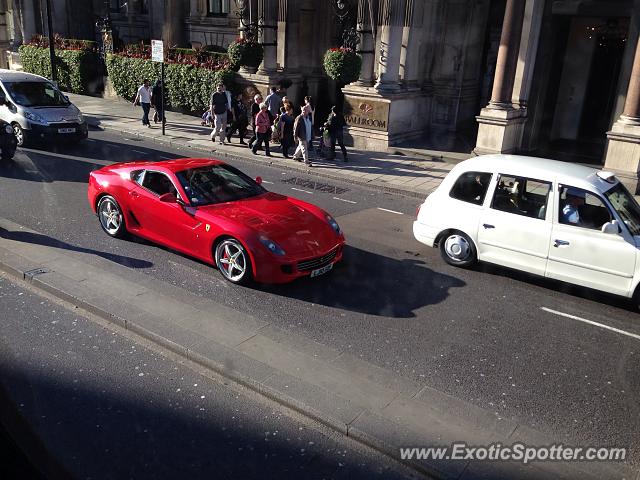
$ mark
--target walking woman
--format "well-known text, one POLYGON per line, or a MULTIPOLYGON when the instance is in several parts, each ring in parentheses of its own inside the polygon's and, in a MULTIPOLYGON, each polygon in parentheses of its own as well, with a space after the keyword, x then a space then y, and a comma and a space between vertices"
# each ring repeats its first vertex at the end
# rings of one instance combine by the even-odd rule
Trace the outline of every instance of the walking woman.
POLYGON ((250 123, 252 128, 253 134, 249 141, 248 147, 253 148, 254 141, 255 143, 257 139, 256 123, 255 125, 256 116, 260 111, 260 106, 263 100, 263 98, 259 93, 254 96, 254 101, 251 106, 250 115, 250 123))
POLYGON ((151 103, 155 110, 154 119, 154 123, 162 122, 166 122, 164 114, 165 106, 165 100, 162 94, 162 79, 157 79, 152 89, 151 99, 151 103))
POLYGON ((234 120, 230 128, 227 133, 227 142, 230 143, 231 137, 237 129, 241 145, 246 145, 244 138, 246 134, 248 122, 247 111, 247 107, 243 102, 243 95, 240 91, 236 96, 232 103, 232 107, 234 120))
POLYGON ((269 157, 271 156, 269 143, 271 131, 270 129, 271 125, 271 120, 266 103, 261 103, 259 106, 260 110, 255 119, 255 128, 257 136, 257 139, 252 148, 252 153, 256 156, 258 148, 260 148, 264 141, 265 155, 269 157))
POLYGON ((344 142, 343 130, 346 125, 346 122, 342 113, 335 105, 331 109, 331 113, 327 119, 327 123, 330 137, 331 153, 331 158, 335 158, 335 152, 336 142, 338 143, 341 149, 343 157, 343 161, 347 163, 347 151, 344 142))
POLYGON ((313 131, 315 124, 315 109, 313 105, 311 96, 304 96, 304 105, 302 109, 307 108, 308 113, 308 117, 311 123, 311 137, 308 142, 307 149, 308 147, 309 152, 313 152, 313 147, 314 131, 313 131))

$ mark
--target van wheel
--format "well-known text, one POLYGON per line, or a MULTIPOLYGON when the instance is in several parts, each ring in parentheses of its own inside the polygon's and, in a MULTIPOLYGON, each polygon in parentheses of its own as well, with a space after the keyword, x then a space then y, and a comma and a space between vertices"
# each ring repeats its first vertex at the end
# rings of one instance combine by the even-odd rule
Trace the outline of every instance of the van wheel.
POLYGON ((12 125, 15 137, 16 137, 17 142, 17 146, 23 146, 25 143, 25 136, 24 131, 20 125, 16 123, 12 124, 12 125))
POLYGON ((450 231, 440 239, 439 244, 441 255, 445 262, 451 265, 459 267, 467 268, 473 265, 477 262, 477 253, 472 240, 464 233, 457 231, 450 231))

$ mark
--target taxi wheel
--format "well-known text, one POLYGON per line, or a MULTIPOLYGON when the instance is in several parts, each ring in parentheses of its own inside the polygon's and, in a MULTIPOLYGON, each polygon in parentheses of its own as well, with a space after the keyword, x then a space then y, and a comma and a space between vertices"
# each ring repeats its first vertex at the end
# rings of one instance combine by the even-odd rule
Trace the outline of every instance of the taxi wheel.
POLYGON ((232 283, 247 285, 252 281, 252 274, 250 258, 248 254, 240 242, 234 238, 225 238, 216 245, 214 253, 214 257, 217 268, 225 279, 232 283))
POLYGON ((457 231, 450 231, 441 237, 439 244, 441 255, 445 262, 451 265, 465 268, 470 267, 477 262, 477 253, 473 241, 464 233, 457 231))
POLYGON ((111 195, 106 195, 100 199, 97 208, 97 213, 102 229, 110 236, 116 238, 123 238, 126 234, 126 228, 123 213, 117 201, 111 195))

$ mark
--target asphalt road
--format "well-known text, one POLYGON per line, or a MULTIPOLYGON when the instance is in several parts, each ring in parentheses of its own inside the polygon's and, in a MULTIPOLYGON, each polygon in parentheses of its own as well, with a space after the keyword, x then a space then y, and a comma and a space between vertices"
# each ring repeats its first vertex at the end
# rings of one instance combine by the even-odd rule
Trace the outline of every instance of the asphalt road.
MULTIPOLYGON (((16 437, 34 467, 44 469, 44 478, 123 479, 238 479, 327 479, 331 478, 370 479, 391 479, 414 478, 412 474, 400 466, 298 416, 294 416, 248 391, 199 374, 187 367, 118 333, 68 310, 62 305, 0 276, 0 303, 3 307, 3 327, 0 336, 0 387, 10 394, 3 396, 4 415, 12 408, 24 422, 16 437), (37 438, 36 449, 32 443, 29 436, 37 438)), ((37 478, 23 463, 11 470, 6 464, 0 465, 0 473, 4 479, 37 478)))
POLYGON ((327 276, 283 286, 264 286, 250 289, 228 285, 212 267, 140 240, 126 241, 110 239, 102 232, 86 201, 86 183, 88 171, 115 161, 170 158, 194 154, 102 132, 91 132, 90 140, 79 146, 61 146, 55 150, 20 150, 14 163, 0 167, 0 215, 64 242, 68 247, 85 249, 227 305, 334 348, 347 350, 367 361, 520 422, 575 444, 629 446, 632 464, 640 465, 640 372, 640 340, 554 313, 560 312, 640 335, 640 317, 625 300, 489 266, 467 271, 446 266, 437 252, 415 243, 410 230, 418 200, 294 173, 275 165, 238 162, 236 166, 253 176, 261 175, 268 189, 312 201, 332 213, 345 231, 348 243, 345 264, 327 276))

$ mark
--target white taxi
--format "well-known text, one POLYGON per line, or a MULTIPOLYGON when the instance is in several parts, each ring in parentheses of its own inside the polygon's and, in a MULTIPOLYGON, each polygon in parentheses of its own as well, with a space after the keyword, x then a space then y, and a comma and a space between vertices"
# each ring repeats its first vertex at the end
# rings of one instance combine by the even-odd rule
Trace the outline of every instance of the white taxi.
POLYGON ((419 208, 413 231, 418 241, 432 247, 438 247, 444 260, 451 265, 467 267, 480 260, 631 298, 640 306, 640 206, 614 174, 579 165, 540 158, 509 155, 484 155, 467 160, 454 167, 441 184, 419 208))

